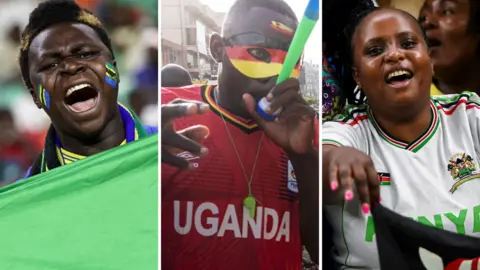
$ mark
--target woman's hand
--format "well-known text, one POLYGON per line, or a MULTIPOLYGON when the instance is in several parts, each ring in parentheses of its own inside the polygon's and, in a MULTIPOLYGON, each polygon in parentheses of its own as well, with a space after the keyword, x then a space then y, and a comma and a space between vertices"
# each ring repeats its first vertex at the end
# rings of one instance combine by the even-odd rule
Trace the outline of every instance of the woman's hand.
POLYGON ((323 156, 326 162, 324 169, 328 170, 326 175, 328 179, 331 190, 335 191, 339 188, 343 191, 345 200, 349 201, 353 199, 354 186, 356 188, 359 198, 362 203, 362 211, 367 214, 370 210, 370 204, 379 202, 380 198, 380 187, 378 178, 378 174, 374 167, 372 159, 364 153, 352 147, 344 147, 324 146, 323 156))

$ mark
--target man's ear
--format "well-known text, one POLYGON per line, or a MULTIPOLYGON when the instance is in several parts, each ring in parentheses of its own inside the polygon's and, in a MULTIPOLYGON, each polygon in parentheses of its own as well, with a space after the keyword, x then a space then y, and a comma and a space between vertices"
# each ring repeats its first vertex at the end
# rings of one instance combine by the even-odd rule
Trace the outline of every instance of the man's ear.
POLYGON ((28 89, 36 106, 40 109, 42 109, 42 107, 39 100, 37 93, 33 88, 30 88, 28 89))
POLYGON ((212 57, 217 63, 221 63, 223 58, 224 52, 224 46, 222 41, 222 37, 217 33, 213 33, 210 38, 210 52, 212 56, 212 57))

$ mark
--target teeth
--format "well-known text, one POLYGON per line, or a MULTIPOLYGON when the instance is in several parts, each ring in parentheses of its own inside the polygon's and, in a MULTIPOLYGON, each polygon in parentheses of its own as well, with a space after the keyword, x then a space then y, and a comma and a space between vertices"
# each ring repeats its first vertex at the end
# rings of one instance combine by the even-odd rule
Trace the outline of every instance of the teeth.
POLYGON ((394 77, 403 75, 407 75, 411 73, 410 72, 403 70, 398 70, 400 71, 395 71, 389 74, 387 78, 387 80, 389 80, 394 77))
POLYGON ((66 94, 66 98, 67 97, 76 91, 80 90, 87 87, 91 87, 91 85, 87 84, 81 84, 74 86, 68 89, 66 94))

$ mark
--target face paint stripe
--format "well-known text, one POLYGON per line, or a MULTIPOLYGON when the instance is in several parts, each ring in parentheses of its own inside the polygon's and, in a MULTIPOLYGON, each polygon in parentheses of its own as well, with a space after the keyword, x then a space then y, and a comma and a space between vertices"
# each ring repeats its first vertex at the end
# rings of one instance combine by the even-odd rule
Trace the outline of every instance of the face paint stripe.
POLYGON ((264 50, 270 54, 270 63, 276 63, 283 64, 286 57, 287 52, 285 51, 275 49, 258 47, 252 46, 237 46, 233 47, 227 47, 226 52, 227 56, 231 59, 241 60, 252 61, 260 63, 266 63, 266 62, 259 60, 253 56, 247 51, 250 49, 260 49, 264 50))
POLYGON ((41 104, 44 105, 48 110, 50 107, 50 96, 48 91, 40 84, 39 83, 38 90, 38 97, 41 104))
POLYGON ((110 63, 107 62, 105 65, 106 69, 105 82, 110 86, 115 89, 118 85, 118 75, 116 71, 115 72, 115 67, 110 63))
POLYGON ((105 76, 105 80, 107 84, 114 88, 116 88, 117 84, 117 82, 115 80, 108 76, 105 76))
POLYGON ((117 77, 113 76, 109 75, 111 74, 106 73, 106 77, 107 77, 112 80, 115 81, 117 81, 117 77))
POLYGON ((113 77, 117 77, 117 73, 113 70, 107 68, 106 71, 106 73, 113 77))
POLYGON ((37 90, 37 97, 40 103, 43 104, 41 98, 41 87, 42 86, 38 85, 37 90))
POLYGON ((44 89, 44 96, 46 97, 44 97, 46 108, 49 109, 50 107, 50 99, 49 92, 44 89))
POLYGON ((116 79, 118 75, 114 66, 111 64, 107 62, 105 66, 106 68, 106 74, 107 74, 113 78, 111 79, 116 79))
POLYGON ((42 98, 43 104, 46 108, 46 104, 45 99, 46 101, 45 92, 46 92, 44 88, 42 88, 42 98))
POLYGON ((108 76, 112 77, 112 79, 117 77, 117 74, 112 72, 107 69, 106 74, 108 76))
MULTIPOLYGON (((232 65, 239 71, 246 76, 252 78, 266 78, 276 76, 279 74, 282 68, 282 64, 273 63, 269 64, 238 60, 231 60, 232 65)), ((292 71, 291 77, 298 78, 301 69, 297 68, 292 71)))
POLYGON ((106 68, 110 70, 115 73, 116 73, 115 68, 116 67, 112 64, 108 62, 106 64, 106 68))
MULTIPOLYGON (((264 62, 257 59, 252 56, 247 50, 253 48, 258 48, 260 47, 244 46, 235 46, 233 47, 226 47, 226 53, 235 68, 240 72, 246 76, 252 78, 266 78, 275 76, 279 75, 283 65, 287 52, 285 51, 268 48, 263 48, 270 54, 271 58, 269 63, 264 62)), ((301 66, 299 61, 293 71, 291 77, 298 78, 300 72, 301 66)))
POLYGON ((43 96, 43 87, 40 85, 38 85, 37 95, 40 103, 43 105, 44 105, 43 96))

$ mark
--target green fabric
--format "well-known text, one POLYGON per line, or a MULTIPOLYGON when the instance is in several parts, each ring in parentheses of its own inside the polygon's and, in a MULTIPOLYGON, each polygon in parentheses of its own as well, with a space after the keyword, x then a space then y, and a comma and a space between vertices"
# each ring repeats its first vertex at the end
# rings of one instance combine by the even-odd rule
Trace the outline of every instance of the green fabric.
POLYGON ((0 269, 17 270, 146 270, 158 270, 158 187, 158 135, 153 135, 144 139, 133 142, 19 182, 0 190, 0 235, 2 250, 0 254, 0 269))

